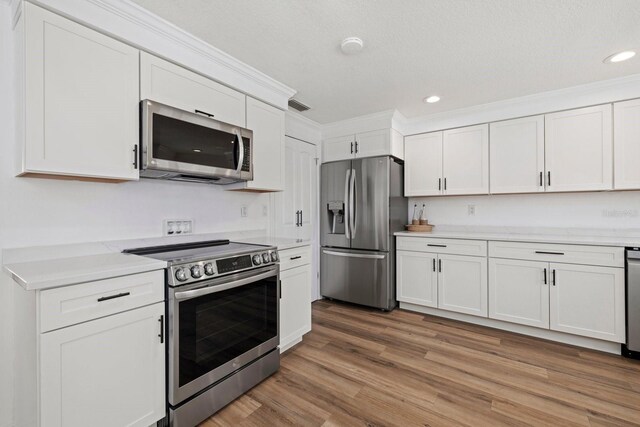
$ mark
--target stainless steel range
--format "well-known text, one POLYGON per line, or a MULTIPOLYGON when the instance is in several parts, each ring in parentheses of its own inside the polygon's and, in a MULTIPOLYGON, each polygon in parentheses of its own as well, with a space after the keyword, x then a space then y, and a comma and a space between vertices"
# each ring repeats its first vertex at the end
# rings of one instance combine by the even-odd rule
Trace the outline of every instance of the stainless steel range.
POLYGON ((211 241, 125 250, 125 252, 167 261, 168 393, 169 422, 171 426, 182 427, 196 425, 279 369, 279 301, 280 297, 278 255, 276 248, 230 242, 226 240, 211 241))

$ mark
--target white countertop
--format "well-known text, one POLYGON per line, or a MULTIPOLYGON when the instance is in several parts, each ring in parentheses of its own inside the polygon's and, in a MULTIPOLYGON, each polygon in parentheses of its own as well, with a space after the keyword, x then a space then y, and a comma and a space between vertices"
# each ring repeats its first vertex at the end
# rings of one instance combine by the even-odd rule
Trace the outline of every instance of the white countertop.
POLYGON ((140 256, 114 252, 105 254, 91 255, 17 263, 4 265, 4 269, 13 279, 27 290, 33 290, 51 288, 76 284, 162 269, 166 267, 166 262, 140 256))
POLYGON ((263 237, 246 238, 238 239, 234 239, 234 241, 259 245, 270 246, 275 246, 279 250, 284 250, 303 246, 307 246, 311 244, 311 240, 278 237, 262 236, 263 237))
POLYGON ((599 229, 589 230, 581 229, 523 228, 478 227, 434 226, 433 232, 410 232, 406 231, 393 233, 397 236, 405 236, 431 238, 461 239, 528 242, 534 242, 564 244, 573 244, 622 247, 640 247, 640 230, 621 230, 613 229, 607 230, 599 229))
POLYGON ((122 240, 8 249, 3 250, 4 271, 26 290, 39 290, 70 285, 166 268, 166 262, 145 257, 121 253, 124 249, 225 238, 234 241, 269 246, 275 246, 280 250, 309 245, 312 241, 306 240, 266 236, 258 231, 254 231, 222 233, 196 234, 191 235, 122 240))

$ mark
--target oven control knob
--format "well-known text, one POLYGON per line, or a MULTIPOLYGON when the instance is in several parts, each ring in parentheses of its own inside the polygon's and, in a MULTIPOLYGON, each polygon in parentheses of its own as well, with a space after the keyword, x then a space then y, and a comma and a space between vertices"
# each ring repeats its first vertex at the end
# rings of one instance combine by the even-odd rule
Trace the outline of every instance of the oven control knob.
POLYGON ((175 275, 176 279, 181 282, 186 281, 188 278, 186 270, 184 268, 180 268, 176 270, 175 275))
POLYGON ((262 259, 260 255, 254 255, 252 258, 253 264, 258 265, 260 265, 262 263, 262 259))
POLYGON ((203 273, 202 269, 199 265, 195 265, 191 267, 191 276, 196 279, 202 277, 203 273))
POLYGON ((271 252, 271 260, 272 262, 276 262, 278 261, 278 257, 277 252, 271 252))
POLYGON ((208 263, 204 265, 204 268, 205 274, 209 276, 214 275, 214 268, 212 263, 208 263))
POLYGON ((269 263, 270 261, 270 257, 268 253, 264 253, 263 252, 262 257, 264 263, 269 263))

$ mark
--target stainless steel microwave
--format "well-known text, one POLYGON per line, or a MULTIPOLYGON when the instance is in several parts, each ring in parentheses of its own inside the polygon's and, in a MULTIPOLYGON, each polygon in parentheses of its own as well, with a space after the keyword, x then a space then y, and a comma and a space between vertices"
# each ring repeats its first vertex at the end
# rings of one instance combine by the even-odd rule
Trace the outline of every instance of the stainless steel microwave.
POLYGON ((253 179, 253 131, 217 120, 213 116, 183 110, 149 100, 143 100, 141 104, 141 131, 140 176, 147 178, 226 184, 253 179))

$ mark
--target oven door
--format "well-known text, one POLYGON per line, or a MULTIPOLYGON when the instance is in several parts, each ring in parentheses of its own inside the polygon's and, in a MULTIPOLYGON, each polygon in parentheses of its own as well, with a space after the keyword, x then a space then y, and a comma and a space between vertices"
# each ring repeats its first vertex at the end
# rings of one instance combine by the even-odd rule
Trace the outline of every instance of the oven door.
POLYGON ((161 177, 158 172, 173 173, 187 176, 214 177, 229 180, 240 180, 244 181, 253 179, 252 160, 252 145, 253 131, 229 124, 192 112, 182 110, 149 100, 143 100, 141 104, 142 130, 142 176, 161 177))
POLYGON ((176 405, 227 376, 250 362, 276 348, 279 344, 279 267, 275 265, 250 272, 240 273, 193 285, 169 289, 169 404, 176 405))

